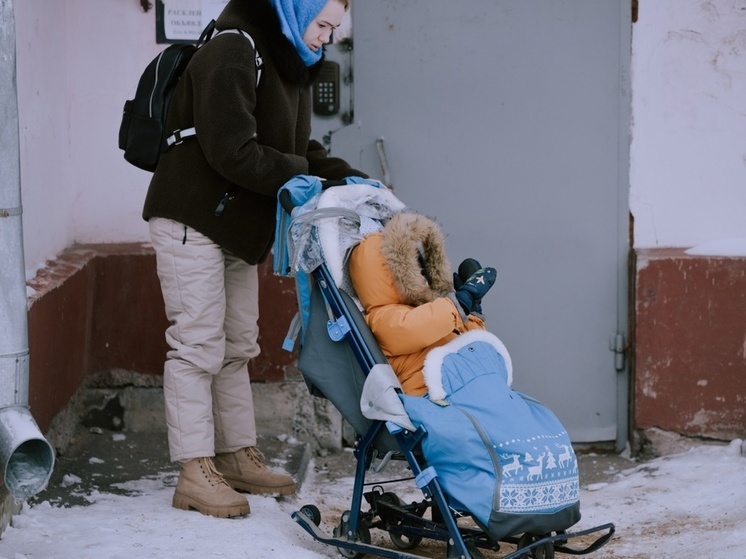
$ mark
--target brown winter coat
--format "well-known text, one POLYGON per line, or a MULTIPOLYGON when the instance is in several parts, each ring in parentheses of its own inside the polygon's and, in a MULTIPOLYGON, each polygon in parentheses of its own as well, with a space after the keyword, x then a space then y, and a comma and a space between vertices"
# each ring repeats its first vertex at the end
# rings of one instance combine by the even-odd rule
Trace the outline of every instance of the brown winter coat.
POLYGON ((432 349, 445 344, 461 333, 474 329, 484 329, 484 321, 471 314, 465 324, 458 309, 448 294, 453 291, 451 267, 445 254, 443 235, 435 223, 426 217, 413 214, 398 214, 387 223, 382 232, 369 235, 352 251, 349 262, 349 272, 355 291, 364 309, 366 321, 397 375, 405 393, 413 395, 424 395, 427 391, 422 371, 426 355, 432 349), (429 284, 417 259, 421 251, 425 273, 430 276, 429 284))
POLYGON ((172 148, 162 155, 151 182, 144 206, 143 218, 165 217, 193 227, 227 250, 253 265, 265 259, 273 242, 277 190, 289 179, 298 174, 310 174, 330 179, 366 175, 350 168, 342 159, 328 157, 320 143, 311 140, 311 85, 321 63, 307 68, 290 42, 282 35, 278 18, 267 0, 231 0, 217 20, 217 29, 243 29, 251 35, 264 62, 258 88, 254 49, 245 37, 232 33, 216 36, 196 52, 182 77, 173 97, 167 123, 167 131, 195 127, 197 135, 172 148), (221 216, 215 214, 221 200, 226 203, 221 216))

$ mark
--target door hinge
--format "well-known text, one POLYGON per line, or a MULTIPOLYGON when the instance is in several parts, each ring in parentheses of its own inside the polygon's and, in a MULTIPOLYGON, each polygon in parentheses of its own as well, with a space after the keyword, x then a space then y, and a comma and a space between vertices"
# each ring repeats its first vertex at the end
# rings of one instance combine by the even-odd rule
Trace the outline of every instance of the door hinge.
POLYGON ((615 333, 610 336, 609 341, 609 349, 615 353, 614 360, 614 366, 617 371, 623 371, 625 368, 627 346, 625 336, 620 333, 615 333))

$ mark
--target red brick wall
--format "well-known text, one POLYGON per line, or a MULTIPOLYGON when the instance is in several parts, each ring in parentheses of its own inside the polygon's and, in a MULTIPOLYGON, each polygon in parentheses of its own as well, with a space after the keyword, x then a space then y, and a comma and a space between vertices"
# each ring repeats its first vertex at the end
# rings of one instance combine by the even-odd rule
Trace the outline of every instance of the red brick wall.
POLYGON ((29 401, 30 409, 42 432, 46 432, 52 419, 68 402, 80 385, 88 369, 89 357, 89 314, 93 282, 90 264, 95 255, 92 251, 79 251, 66 254, 47 269, 43 270, 28 284, 36 289, 36 294, 29 299, 28 327, 29 347, 29 401))
POLYGON ((682 250, 658 249, 637 251, 634 312, 634 385, 633 424, 637 428, 657 427, 687 435, 725 439, 741 437, 746 433, 746 258, 690 256, 682 250))
MULTIPOLYGON (((53 417, 62 410, 88 374, 110 369, 123 369, 160 376, 168 347, 163 336, 167 326, 152 248, 141 244, 76 245, 64 252, 28 283, 36 292, 29 299, 29 404, 42 432, 47 430, 53 417)), ((291 279, 274 277, 269 262, 260 266, 260 342, 263 352, 251 365, 252 381, 278 382, 285 379, 285 366, 294 362, 296 354, 283 351, 281 345, 296 308, 294 283, 291 279)))
POLYGON ((168 348, 163 334, 168 325, 163 308, 163 302, 155 269, 155 258, 151 249, 140 245, 99 245, 95 247, 97 255, 92 262, 94 283, 92 287, 93 303, 90 308, 90 335, 88 372, 117 368, 157 375, 162 374, 163 362, 168 348))

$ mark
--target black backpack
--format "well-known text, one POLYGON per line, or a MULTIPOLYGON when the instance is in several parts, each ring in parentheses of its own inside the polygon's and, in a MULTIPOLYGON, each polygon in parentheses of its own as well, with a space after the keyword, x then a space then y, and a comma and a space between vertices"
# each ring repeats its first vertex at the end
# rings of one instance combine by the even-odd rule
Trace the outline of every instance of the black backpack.
MULTIPOLYGON (((125 101, 122 120, 119 131, 119 148, 123 150, 125 160, 139 168, 151 172, 156 169, 160 154, 175 145, 180 144, 185 138, 197 135, 194 128, 174 130, 164 139, 164 129, 169 106, 174 91, 179 79, 193 55, 198 49, 212 38, 215 28, 215 20, 212 20, 202 32, 196 44, 174 44, 169 46, 148 64, 139 80, 134 99, 125 101)), ((227 30, 217 33, 240 33, 250 41, 255 50, 257 73, 257 86, 261 76, 262 60, 250 35, 243 30, 227 30)))

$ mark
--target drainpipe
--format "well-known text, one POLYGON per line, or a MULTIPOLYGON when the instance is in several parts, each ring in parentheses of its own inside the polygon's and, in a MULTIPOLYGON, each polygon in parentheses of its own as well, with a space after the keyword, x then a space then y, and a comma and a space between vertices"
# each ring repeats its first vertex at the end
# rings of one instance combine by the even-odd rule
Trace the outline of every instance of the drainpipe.
POLYGON ((51 475, 54 463, 54 451, 41 433, 28 408, 29 364, 25 270, 22 236, 19 135, 16 78, 15 24, 12 0, 0 0, 0 474, 9 493, 17 499, 27 499, 45 488, 51 475))

